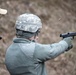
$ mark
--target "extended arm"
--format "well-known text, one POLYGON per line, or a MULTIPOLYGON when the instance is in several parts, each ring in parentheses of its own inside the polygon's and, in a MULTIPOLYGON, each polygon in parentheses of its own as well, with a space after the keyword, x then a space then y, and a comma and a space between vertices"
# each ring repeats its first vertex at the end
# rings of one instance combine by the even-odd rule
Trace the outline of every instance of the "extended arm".
MULTIPOLYGON (((47 45, 39 44, 36 45, 34 56, 35 54, 35 58, 39 59, 37 60, 45 61, 56 57, 63 53, 68 49, 69 45, 67 41, 67 40, 63 40, 58 43, 50 44, 47 45)), ((69 38, 68 38, 68 40, 72 40, 69 38)))

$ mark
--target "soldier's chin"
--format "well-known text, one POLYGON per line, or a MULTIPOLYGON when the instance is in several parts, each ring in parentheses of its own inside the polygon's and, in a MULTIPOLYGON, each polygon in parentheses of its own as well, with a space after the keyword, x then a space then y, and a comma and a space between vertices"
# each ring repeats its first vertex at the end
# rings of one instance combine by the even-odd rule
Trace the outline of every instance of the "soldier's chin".
POLYGON ((39 39, 35 39, 35 42, 39 42, 39 39))

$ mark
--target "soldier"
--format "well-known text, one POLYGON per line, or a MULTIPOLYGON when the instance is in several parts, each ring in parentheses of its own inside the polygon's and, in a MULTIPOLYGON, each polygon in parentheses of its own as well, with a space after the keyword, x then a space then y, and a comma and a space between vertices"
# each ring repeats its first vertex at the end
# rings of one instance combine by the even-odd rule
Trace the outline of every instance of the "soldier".
POLYGON ((72 42, 72 38, 71 37, 65 38, 59 42, 58 43, 50 44, 41 44, 37 42, 38 36, 38 35, 40 32, 40 30, 42 27, 41 19, 37 16, 33 14, 30 14, 26 13, 21 15, 20 15, 17 20, 16 23, 16 34, 17 38, 14 38, 13 42, 8 48, 6 52, 5 61, 6 66, 8 71, 9 71, 10 75, 47 75, 45 65, 45 61, 52 59, 67 51, 71 49, 72 44, 71 40, 72 42))

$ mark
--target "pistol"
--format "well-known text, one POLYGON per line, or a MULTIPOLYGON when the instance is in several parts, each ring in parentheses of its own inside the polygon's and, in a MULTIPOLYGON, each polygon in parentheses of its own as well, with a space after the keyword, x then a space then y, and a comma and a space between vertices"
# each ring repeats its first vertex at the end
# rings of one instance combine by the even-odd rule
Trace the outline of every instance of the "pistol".
POLYGON ((75 35, 76 37, 76 32, 67 32, 69 33, 60 34, 60 37, 66 38, 67 37, 73 37, 73 40, 75 35))
POLYGON ((1 35, 0 37, 0 41, 2 39, 1 35))

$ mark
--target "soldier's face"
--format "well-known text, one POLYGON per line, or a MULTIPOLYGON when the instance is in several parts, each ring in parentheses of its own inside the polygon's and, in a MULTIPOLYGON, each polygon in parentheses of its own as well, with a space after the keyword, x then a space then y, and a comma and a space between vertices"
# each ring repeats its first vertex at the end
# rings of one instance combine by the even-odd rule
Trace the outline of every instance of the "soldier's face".
POLYGON ((37 42, 39 41, 39 37, 37 36, 33 39, 37 42))
POLYGON ((39 40, 40 29, 39 29, 36 34, 35 38, 34 39, 37 43, 39 40))

